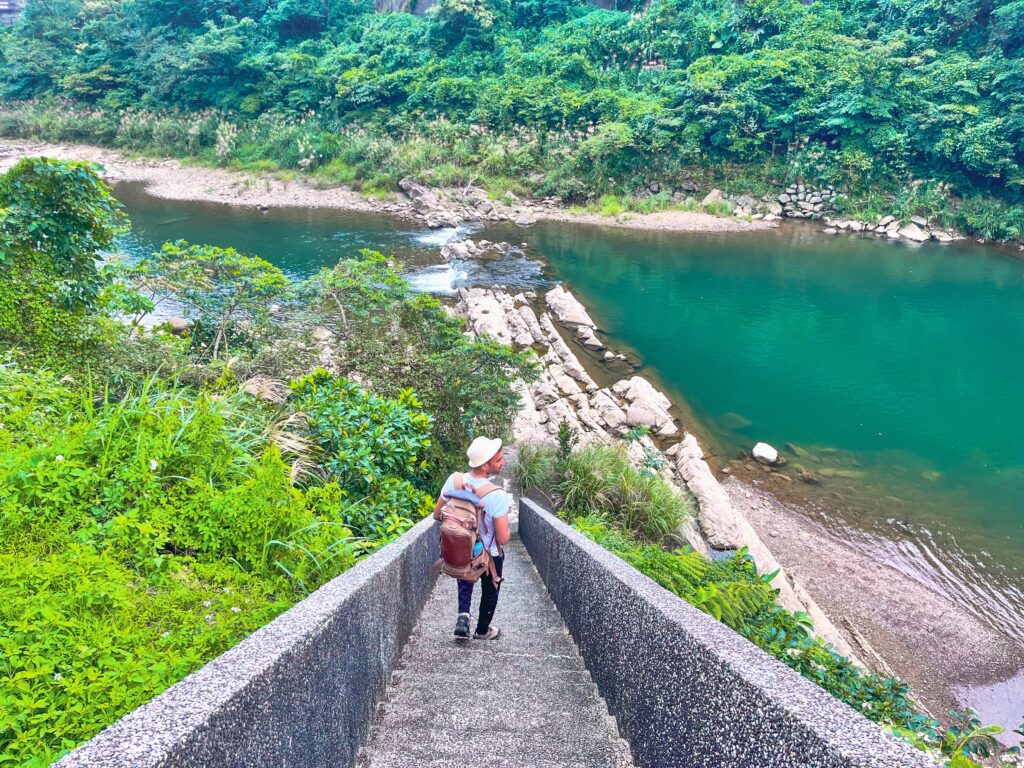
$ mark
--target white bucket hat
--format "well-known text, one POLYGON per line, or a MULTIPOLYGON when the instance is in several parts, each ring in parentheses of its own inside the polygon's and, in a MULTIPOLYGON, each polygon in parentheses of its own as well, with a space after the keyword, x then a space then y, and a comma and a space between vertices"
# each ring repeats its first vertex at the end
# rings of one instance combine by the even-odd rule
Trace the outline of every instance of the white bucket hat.
POLYGON ((479 467, 489 461, 502 447, 502 440, 499 438, 492 439, 480 436, 474 439, 467 451, 468 462, 471 468, 479 467))

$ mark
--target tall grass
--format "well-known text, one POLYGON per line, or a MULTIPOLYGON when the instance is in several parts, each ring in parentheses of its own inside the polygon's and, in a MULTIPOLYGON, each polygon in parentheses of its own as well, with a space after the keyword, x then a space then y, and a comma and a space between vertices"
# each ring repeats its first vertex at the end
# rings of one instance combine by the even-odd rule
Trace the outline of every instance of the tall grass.
POLYGON ((553 447, 522 448, 515 474, 524 490, 537 489, 558 503, 560 514, 570 519, 577 516, 594 516, 628 532, 642 541, 659 544, 671 537, 691 513, 687 500, 659 476, 632 467, 623 450, 602 446, 592 446, 571 454, 560 462, 553 447))

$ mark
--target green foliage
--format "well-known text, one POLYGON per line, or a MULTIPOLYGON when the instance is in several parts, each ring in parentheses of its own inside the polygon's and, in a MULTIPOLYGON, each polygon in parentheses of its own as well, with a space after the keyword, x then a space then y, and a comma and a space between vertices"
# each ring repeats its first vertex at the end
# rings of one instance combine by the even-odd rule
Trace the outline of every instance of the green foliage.
POLYGON ((366 391, 347 379, 336 377, 321 369, 291 383, 296 405, 305 415, 307 430, 324 455, 322 463, 348 494, 354 494, 403 518, 417 519, 431 509, 431 496, 414 488, 412 483, 422 476, 426 464, 421 457, 430 445, 431 418, 419 410, 420 404, 411 390, 402 390, 394 401, 366 391))
POLYGON ((595 516, 612 521, 614 525, 642 540, 658 544, 672 536, 690 513, 687 501, 662 479, 650 472, 635 469, 622 451, 602 446, 593 446, 565 455, 560 449, 526 447, 521 452, 516 470, 517 476, 525 489, 536 488, 556 502, 566 516, 595 516))
POLYGON ((89 316, 107 282, 104 274, 96 265, 102 251, 110 248, 117 233, 123 229, 125 218, 118 203, 98 176, 98 166, 86 163, 68 163, 42 158, 27 158, 0 177, 0 342, 22 345, 27 355, 39 361, 59 352, 84 354, 104 342, 112 332, 89 316))
POLYGON ((175 10, 150 2, 91 4, 65 0, 33 6, 0 43, 0 83, 8 102, 0 112, 0 133, 63 140, 93 140, 134 150, 191 157, 247 169, 299 169, 327 184, 348 183, 371 194, 387 194, 406 173, 446 186, 480 185, 598 204, 609 213, 668 208, 669 197, 633 200, 650 180, 670 188, 679 178, 757 189, 796 179, 843 188, 854 201, 875 191, 894 195, 923 181, 943 192, 930 211, 988 237, 1020 238, 1024 167, 1024 73, 1020 2, 945 4, 914 0, 899 5, 789 0, 656 0, 643 9, 623 2, 606 11, 575 0, 442 0, 423 17, 397 13, 375 14, 369 4, 290 0, 281 3, 191 4, 175 10))
POLYGON ((24 764, 33 756, 43 765, 233 644, 291 604, 303 591, 349 567, 363 551, 319 491, 302 491, 291 484, 291 468, 268 437, 269 412, 244 394, 221 398, 192 394, 153 379, 119 399, 76 390, 46 372, 22 372, 9 365, 0 367, 0 584, 0 741, 3 764, 24 764), (337 556, 316 568, 301 551, 268 547, 275 540, 337 556))
POLYGON ((533 370, 531 361, 490 340, 470 340, 436 300, 413 295, 387 258, 371 252, 342 262, 303 286, 294 286, 272 265, 227 249, 174 243, 139 263, 94 263, 121 223, 117 207, 90 167, 33 160, 6 177, 0 303, 0 766, 44 766, 240 640, 311 591, 406 530, 430 508, 434 474, 461 461, 468 430, 507 430, 518 405, 511 378, 533 370), (182 305, 195 324, 187 338, 177 338, 142 323, 144 314, 170 299, 182 305), (348 371, 361 369, 380 386, 381 396, 321 371, 303 375, 323 359, 348 371), (413 395, 411 385, 441 417, 433 421, 413 395), (280 301, 271 319, 268 303, 280 301))
POLYGON ((681 598, 726 624, 775 657, 876 722, 912 729, 933 728, 932 724, 914 710, 907 686, 897 680, 863 672, 811 635, 812 625, 807 615, 789 613, 774 603, 778 592, 769 585, 774 574, 760 576, 753 561, 744 550, 720 560, 708 560, 698 553, 683 548, 668 552, 657 546, 639 543, 605 516, 569 517, 579 530, 681 598))
POLYGON ((208 339, 211 356, 216 359, 222 349, 227 351, 231 342, 241 339, 249 341, 268 323, 270 301, 284 299, 292 288, 281 270, 261 258, 242 254, 231 248, 224 249, 207 245, 190 245, 183 241, 164 244, 161 252, 153 257, 126 267, 121 276, 136 290, 148 292, 152 297, 173 295, 189 313, 196 323, 196 339, 205 346, 208 339))
POLYGON ((303 287, 302 298, 321 323, 327 321, 336 341, 333 351, 339 371, 356 371, 378 394, 398 399, 409 384, 414 384, 418 400, 433 419, 430 444, 421 456, 429 464, 432 483, 436 485, 461 465, 465 444, 477 434, 506 435, 519 408, 519 397, 510 384, 515 378, 534 379, 537 370, 531 353, 517 353, 492 338, 467 338, 461 321, 450 316, 436 299, 424 294, 412 295, 405 282, 382 254, 366 251, 357 259, 343 259, 335 268, 321 272, 303 287))
POLYGON ((568 460, 574 448, 578 442, 578 435, 577 431, 564 417, 558 426, 557 439, 557 460, 561 465, 568 460))
MULTIPOLYGON (((962 758, 976 757, 987 758, 1000 752, 1001 748, 996 738, 1004 729, 997 725, 983 725, 973 712, 973 710, 965 713, 954 712, 950 713, 955 722, 941 735, 940 748, 943 754, 959 759, 960 764, 968 766, 973 763, 962 758)), ((958 764, 954 761, 951 765, 958 764)))

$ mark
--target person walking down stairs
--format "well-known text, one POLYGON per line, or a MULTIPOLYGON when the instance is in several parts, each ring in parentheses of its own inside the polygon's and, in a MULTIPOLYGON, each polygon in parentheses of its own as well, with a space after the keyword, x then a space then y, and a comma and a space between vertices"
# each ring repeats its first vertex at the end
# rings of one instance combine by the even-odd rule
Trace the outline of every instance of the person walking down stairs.
MULTIPOLYGON (((502 471, 504 463, 501 440, 496 438, 476 437, 468 448, 467 455, 470 472, 454 472, 444 483, 436 503, 433 515, 435 519, 441 520, 443 511, 451 498, 465 498, 484 510, 479 521, 479 548, 484 549, 490 554, 488 565, 479 577, 482 591, 476 628, 473 637, 478 640, 493 640, 499 637, 501 629, 491 624, 497 605, 505 557, 503 548, 510 540, 508 518, 511 502, 509 494, 492 483, 491 478, 502 471)), ((454 633, 457 639, 468 640, 470 636, 470 611, 475 580, 459 579, 458 584, 458 613, 454 633)))

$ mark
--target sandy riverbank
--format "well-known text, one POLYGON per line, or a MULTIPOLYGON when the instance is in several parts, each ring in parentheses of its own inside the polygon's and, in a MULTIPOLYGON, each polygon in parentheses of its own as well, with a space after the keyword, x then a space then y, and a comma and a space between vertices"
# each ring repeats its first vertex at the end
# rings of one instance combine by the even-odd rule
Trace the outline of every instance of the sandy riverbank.
POLYGON ((381 213, 449 225, 462 221, 519 221, 529 223, 541 220, 550 220, 638 229, 683 232, 736 232, 770 228, 777 223, 747 221, 733 217, 718 217, 699 212, 665 211, 649 214, 626 214, 615 217, 571 211, 563 207, 526 201, 511 206, 490 200, 490 210, 482 211, 475 203, 480 200, 481 190, 437 191, 436 204, 429 210, 416 206, 406 194, 398 193, 394 199, 369 199, 347 188, 317 188, 301 177, 291 181, 283 181, 271 175, 255 175, 222 169, 187 165, 176 159, 131 158, 119 151, 90 145, 56 144, 0 139, 0 172, 4 172, 23 157, 44 156, 67 160, 87 160, 99 163, 105 168, 107 181, 144 182, 149 193, 159 198, 208 202, 250 207, 309 207, 381 213))
POLYGON ((735 505, 770 546, 776 557, 847 634, 866 661, 879 668, 878 660, 870 653, 859 649, 864 641, 911 687, 920 702, 942 720, 950 709, 962 710, 966 702, 958 701, 953 689, 1005 680, 1024 670, 1024 647, 992 629, 963 607, 845 542, 816 521, 806 508, 781 501, 770 493, 731 477, 723 485, 735 505))

